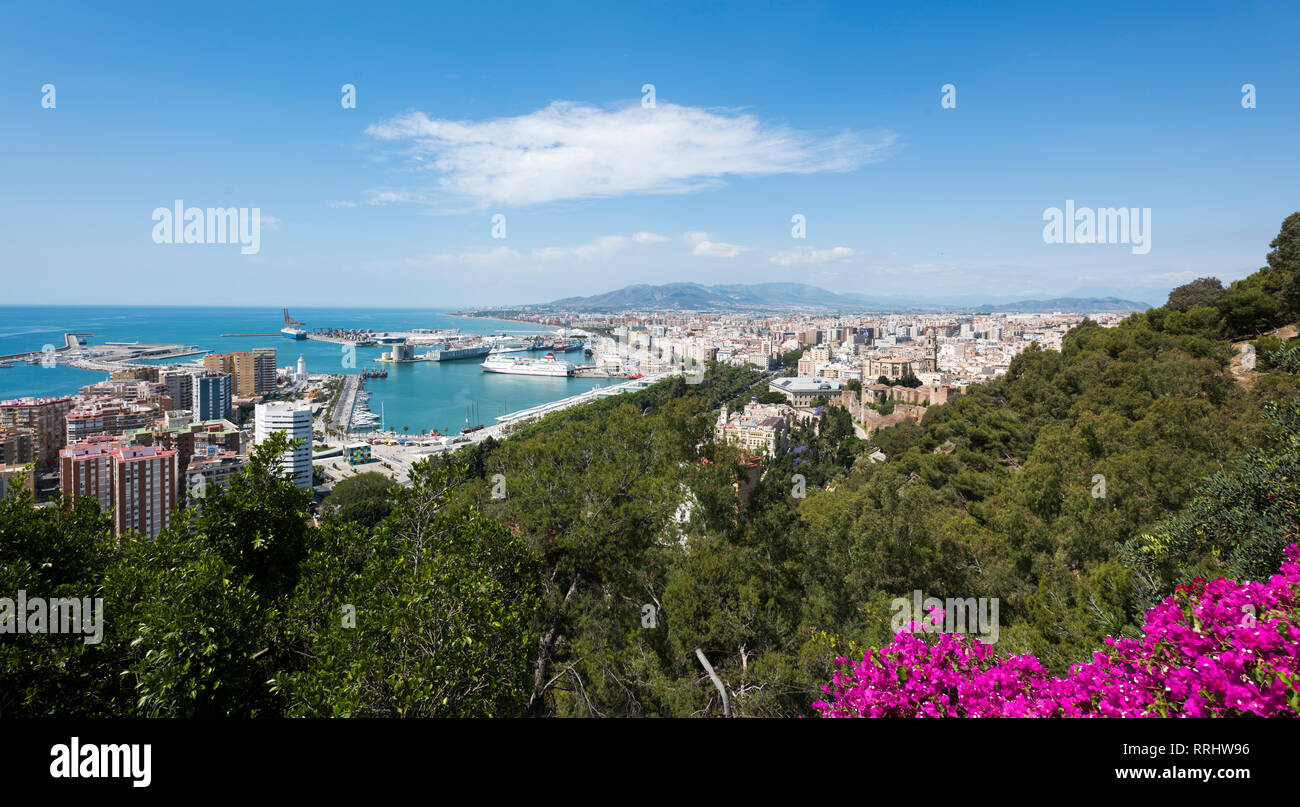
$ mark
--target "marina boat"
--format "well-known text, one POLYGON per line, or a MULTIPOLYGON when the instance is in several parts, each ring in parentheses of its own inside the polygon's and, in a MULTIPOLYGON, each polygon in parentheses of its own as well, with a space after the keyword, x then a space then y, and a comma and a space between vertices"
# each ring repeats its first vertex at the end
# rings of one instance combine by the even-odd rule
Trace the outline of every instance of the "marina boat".
POLYGON ((568 362, 556 359, 553 353, 548 353, 544 358, 538 359, 499 357, 491 357, 481 365, 484 372, 537 376, 566 377, 573 375, 575 366, 568 362))

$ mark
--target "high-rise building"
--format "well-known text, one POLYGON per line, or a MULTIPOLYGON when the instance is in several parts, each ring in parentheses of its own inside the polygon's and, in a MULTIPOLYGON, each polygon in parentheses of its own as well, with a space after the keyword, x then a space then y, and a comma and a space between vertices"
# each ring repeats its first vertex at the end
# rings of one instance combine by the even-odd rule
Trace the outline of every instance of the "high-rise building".
POLYGON ((192 412, 195 420, 200 421, 227 419, 230 415, 232 396, 231 375, 224 372, 206 370, 193 376, 192 397, 192 412))
POLYGON ((244 351, 221 354, 208 354, 203 360, 205 370, 226 373, 232 377, 233 393, 236 397, 249 398, 264 395, 274 391, 276 374, 276 348, 258 348, 250 352, 244 351))
POLYGON ((80 443, 68 446, 60 451, 60 488, 63 494, 72 499, 87 497, 96 499, 106 513, 114 507, 113 492, 112 456, 115 446, 103 443, 80 443))
POLYGON ((260 396, 269 394, 275 391, 277 371, 277 353, 275 348, 257 348, 252 351, 254 367, 254 395, 260 396))
POLYGON ((31 429, 33 434, 33 455, 37 462, 43 464, 57 462, 59 450, 66 444, 66 413, 73 408, 72 397, 25 397, 0 402, 0 428, 15 428, 20 427, 31 429))
POLYGON ((153 538, 169 526, 172 512, 177 506, 178 479, 177 451, 161 449, 151 446, 128 446, 112 450, 113 504, 115 532, 119 535, 132 529, 148 538, 153 538))
POLYGON ((10 427, 0 429, 0 465, 23 466, 34 458, 34 431, 29 428, 10 427))
POLYGON ((282 470, 291 475, 299 487, 310 488, 312 484, 311 444, 312 440, 312 413, 308 406, 284 402, 257 404, 255 411, 255 443, 261 444, 275 432, 286 432, 290 438, 300 441, 296 447, 292 446, 283 453, 281 466, 282 470))
POLYGON ((160 378, 165 387, 167 395, 171 398, 173 410, 187 410, 192 408, 193 403, 193 374, 187 371, 176 370, 163 373, 160 378))

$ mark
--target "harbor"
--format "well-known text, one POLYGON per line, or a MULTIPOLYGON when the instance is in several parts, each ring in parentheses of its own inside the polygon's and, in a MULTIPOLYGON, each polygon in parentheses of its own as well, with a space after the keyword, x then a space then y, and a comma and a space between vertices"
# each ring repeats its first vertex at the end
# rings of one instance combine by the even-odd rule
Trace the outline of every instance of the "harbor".
POLYGON ((476 441, 502 432, 502 426, 611 393, 604 392, 643 374, 642 366, 633 356, 621 355, 614 341, 572 328, 536 326, 530 331, 513 322, 468 319, 441 312, 410 310, 377 311, 336 309, 295 317, 284 309, 176 309, 87 309, 57 334, 41 329, 40 323, 54 321, 38 309, 19 311, 10 319, 16 333, 0 340, 0 396, 72 394, 111 375, 167 364, 190 370, 201 369, 201 358, 209 353, 277 348, 279 373, 295 373, 296 359, 303 357, 306 376, 318 384, 330 384, 329 401, 319 400, 318 430, 351 438, 383 434, 388 439, 426 442, 425 449, 445 450, 448 440, 476 441), (493 358, 557 364, 562 372, 542 375, 489 372, 481 365, 493 358), (412 361, 385 362, 394 350, 412 361), (461 435, 466 427, 483 427, 461 435), (467 408, 483 414, 466 416, 467 408))

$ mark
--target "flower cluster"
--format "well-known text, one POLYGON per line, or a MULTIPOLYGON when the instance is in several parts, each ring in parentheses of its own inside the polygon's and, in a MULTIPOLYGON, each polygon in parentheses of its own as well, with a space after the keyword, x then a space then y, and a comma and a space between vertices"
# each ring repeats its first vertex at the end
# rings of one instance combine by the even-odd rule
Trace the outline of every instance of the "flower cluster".
POLYGON ((1294 544, 1287 548, 1281 571, 1266 582, 1199 579, 1178 589, 1146 614, 1142 639, 1108 639, 1092 661, 1075 665, 1064 677, 1052 676, 1035 657, 997 654, 994 647, 960 634, 944 633, 931 643, 915 632, 899 632, 888 646, 864 654, 862 661, 835 673, 832 684, 823 688, 830 699, 812 704, 825 717, 993 717, 1294 716, 1300 713, 1300 549, 1294 544))

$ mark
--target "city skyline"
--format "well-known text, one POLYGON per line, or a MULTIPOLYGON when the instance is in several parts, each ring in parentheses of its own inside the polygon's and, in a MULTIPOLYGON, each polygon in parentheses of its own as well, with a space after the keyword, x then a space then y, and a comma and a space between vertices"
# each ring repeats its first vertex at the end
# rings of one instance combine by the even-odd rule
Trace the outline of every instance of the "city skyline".
POLYGON ((155 20, 132 13, 91 26, 77 14, 14 15, 0 61, 5 128, 0 137, 12 192, 0 201, 8 303, 239 305, 253 288, 261 302, 308 307, 351 304, 444 308, 541 303, 638 284, 806 282, 833 292, 927 301, 1112 296, 1159 304, 1171 287, 1208 274, 1230 283, 1262 266, 1269 226, 1294 208, 1285 191, 1299 173, 1289 142, 1298 122, 1293 54, 1283 40, 1300 13, 1279 4, 1254 4, 1172 21, 1159 10, 1096 10, 1086 19, 1038 8, 1033 15, 952 9, 940 20, 912 10, 865 11, 846 6, 592 9, 545 13, 519 5, 485 11, 383 12, 344 24, 302 21, 282 10, 258 9, 258 27, 182 9, 155 20), (155 244, 153 211, 178 205, 260 211, 259 249, 243 255, 239 244, 155 244), (1080 207, 1145 211, 1147 252, 1125 243, 1046 243, 1047 210, 1080 207), (1140 34, 1160 22, 1160 41, 1140 34), (54 299, 47 278, 63 278, 54 299))

